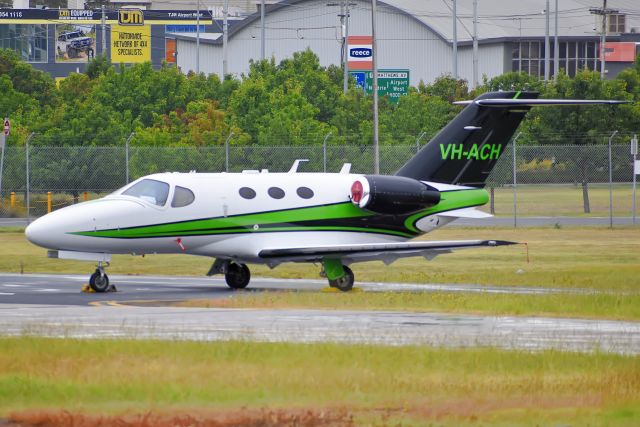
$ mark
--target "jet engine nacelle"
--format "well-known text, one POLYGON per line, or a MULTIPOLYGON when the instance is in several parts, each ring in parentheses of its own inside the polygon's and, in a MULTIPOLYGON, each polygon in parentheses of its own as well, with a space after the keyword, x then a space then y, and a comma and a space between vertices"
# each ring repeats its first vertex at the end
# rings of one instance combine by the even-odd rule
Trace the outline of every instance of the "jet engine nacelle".
POLYGON ((351 199, 354 204, 363 209, 380 214, 410 214, 434 206, 440 202, 440 192, 436 189, 414 179, 405 177, 395 176, 368 175, 360 178, 353 183, 351 189, 351 199))

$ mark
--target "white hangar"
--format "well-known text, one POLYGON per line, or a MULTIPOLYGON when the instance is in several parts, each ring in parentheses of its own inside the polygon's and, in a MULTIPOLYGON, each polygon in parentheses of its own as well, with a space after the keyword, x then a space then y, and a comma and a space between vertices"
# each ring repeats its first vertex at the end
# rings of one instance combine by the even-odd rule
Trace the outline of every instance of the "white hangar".
MULTIPOLYGON (((422 80, 429 83, 442 74, 453 73, 453 0, 386 0, 378 2, 376 26, 379 69, 410 69, 411 86, 422 80)), ((511 1, 507 0, 479 0, 477 24, 478 44, 478 80, 484 75, 490 78, 508 71, 523 71, 543 78, 545 63, 546 0, 511 1)), ((339 16, 346 0, 289 0, 266 6, 265 11, 265 57, 280 61, 296 52, 309 48, 317 54, 322 65, 341 64, 343 29, 339 16)), ((558 0, 558 68, 571 75, 584 68, 599 69, 599 38, 602 17, 589 10, 602 7, 602 0, 558 0)), ((612 42, 612 51, 618 48, 617 42, 625 42, 627 54, 623 59, 616 53, 606 67, 610 77, 633 62, 640 37, 640 4, 635 0, 609 0, 608 30, 607 43, 612 42), (631 61, 628 47, 632 42, 635 46, 631 61)), ((223 75, 223 38, 221 33, 200 35, 198 56, 196 34, 175 35, 177 64, 183 72, 196 71, 223 75)), ((238 75, 248 72, 250 59, 261 59, 261 18, 259 11, 242 20, 229 22, 227 68, 229 74, 238 75)), ((457 67, 459 76, 473 84, 473 0, 457 0, 457 67)), ((371 1, 349 0, 348 35, 371 35, 371 1)), ((550 75, 554 74, 555 1, 551 0, 549 18, 550 50, 550 75)))

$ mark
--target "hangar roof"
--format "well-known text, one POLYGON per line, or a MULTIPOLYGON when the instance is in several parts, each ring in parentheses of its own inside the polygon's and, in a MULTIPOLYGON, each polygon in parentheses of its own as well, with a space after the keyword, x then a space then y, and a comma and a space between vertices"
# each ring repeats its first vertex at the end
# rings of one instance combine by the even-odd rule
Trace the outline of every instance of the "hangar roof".
MULTIPOLYGON (((528 0, 524 1, 502 0, 480 0, 478 4, 478 38, 482 42, 522 38, 539 38, 545 35, 545 14, 546 0, 528 0)), ((453 39, 451 0, 380 0, 378 4, 378 19, 382 18, 384 14, 399 13, 409 16, 436 33, 445 41, 450 43, 453 39)), ((590 13, 589 8, 602 8, 602 0, 559 0, 559 24, 558 33, 560 37, 591 37, 599 35, 600 24, 599 17, 590 13)), ((457 28, 458 42, 464 44, 471 43, 473 30, 473 0, 457 0, 457 9, 458 23, 457 28)), ((626 15, 626 26, 627 32, 636 27, 640 33, 640 5, 637 0, 609 0, 607 7, 626 15)), ((241 21, 237 21, 229 28, 229 37, 260 19, 260 13, 258 12, 241 21)), ((265 7, 268 15, 279 10, 309 0, 285 0, 265 7)), ((550 35, 554 36, 554 0, 550 0, 550 35)), ((222 37, 201 40, 208 44, 222 44, 222 37)), ((181 39, 194 40, 195 34, 175 35, 181 39)), ((361 2, 354 7, 363 7, 361 2)))

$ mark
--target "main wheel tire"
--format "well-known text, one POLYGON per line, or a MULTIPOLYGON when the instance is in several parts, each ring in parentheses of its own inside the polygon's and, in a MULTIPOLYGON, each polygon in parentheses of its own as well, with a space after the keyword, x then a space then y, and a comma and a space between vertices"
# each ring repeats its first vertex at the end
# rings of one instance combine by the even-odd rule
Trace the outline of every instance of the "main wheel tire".
POLYGON ((102 274, 97 269, 90 277, 89 284, 91 288, 96 292, 102 293, 107 291, 109 287, 109 280, 107 274, 102 274))
POLYGON ((329 285, 338 289, 341 291, 346 292, 350 291, 353 287, 355 278, 354 274, 350 268, 344 265, 343 267, 345 274, 340 278, 333 280, 329 280, 329 285))
POLYGON ((225 274, 225 280, 228 286, 233 289, 242 289, 246 288, 250 281, 251 276, 249 268, 244 264, 230 263, 225 274))

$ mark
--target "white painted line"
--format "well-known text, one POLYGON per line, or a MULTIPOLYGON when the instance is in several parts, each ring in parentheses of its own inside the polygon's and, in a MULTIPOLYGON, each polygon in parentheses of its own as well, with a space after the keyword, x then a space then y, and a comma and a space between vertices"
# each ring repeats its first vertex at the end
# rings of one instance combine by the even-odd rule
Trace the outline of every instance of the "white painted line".
POLYGON ((15 295, 15 293, 12 293, 0 292, 0 295, 4 295, 11 296, 15 295))
POLYGON ((1 286, 6 287, 12 287, 14 288, 23 287, 26 285, 22 284, 5 284, 1 286))
POLYGON ((58 289, 52 289, 46 288, 44 289, 36 289, 37 292, 60 292, 60 290, 58 289))

